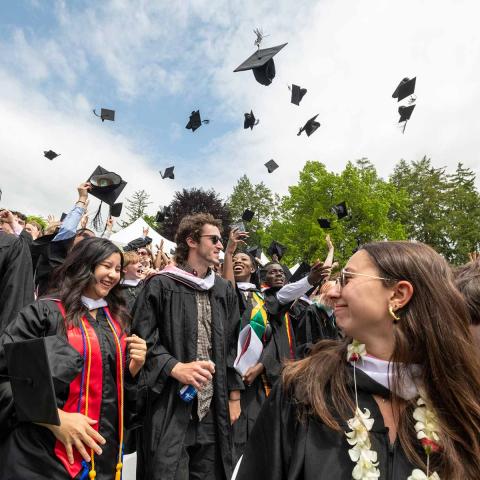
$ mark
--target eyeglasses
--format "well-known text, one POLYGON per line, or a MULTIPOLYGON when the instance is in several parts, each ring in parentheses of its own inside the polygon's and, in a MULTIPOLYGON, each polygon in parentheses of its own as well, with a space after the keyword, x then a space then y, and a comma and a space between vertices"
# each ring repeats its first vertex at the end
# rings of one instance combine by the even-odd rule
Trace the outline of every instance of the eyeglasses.
POLYGON ((142 256, 148 255, 148 252, 146 251, 137 251, 138 254, 142 256))
POLYGON ((383 277, 376 276, 365 274, 353 272, 350 272, 345 269, 342 269, 340 273, 340 277, 336 279, 336 284, 339 284, 343 289, 348 282, 349 277, 354 276, 360 276, 369 278, 382 280, 386 281, 390 281, 391 279, 383 277))
POLYGON ((212 242, 214 245, 218 243, 219 241, 221 244, 221 237, 216 235, 200 235, 200 237, 205 237, 210 238, 212 242))

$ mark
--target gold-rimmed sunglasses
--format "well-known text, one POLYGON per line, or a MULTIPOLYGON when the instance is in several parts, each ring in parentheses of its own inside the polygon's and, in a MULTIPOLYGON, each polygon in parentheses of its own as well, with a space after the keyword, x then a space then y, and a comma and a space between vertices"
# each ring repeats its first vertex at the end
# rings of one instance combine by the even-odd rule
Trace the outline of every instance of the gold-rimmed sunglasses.
POLYGON ((345 269, 341 269, 340 276, 335 280, 336 284, 341 285, 339 286, 343 288, 348 283, 348 279, 352 276, 360 276, 375 279, 387 281, 390 281, 391 279, 383 277, 376 276, 365 274, 353 272, 351 272, 345 269))

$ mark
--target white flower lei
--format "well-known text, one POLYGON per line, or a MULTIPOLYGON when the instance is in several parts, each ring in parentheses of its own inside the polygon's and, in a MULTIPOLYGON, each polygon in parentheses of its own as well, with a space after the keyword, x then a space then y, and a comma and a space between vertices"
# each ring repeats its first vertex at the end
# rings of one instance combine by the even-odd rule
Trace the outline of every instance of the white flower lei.
MULTIPOLYGON (((347 424, 351 431, 345 432, 348 444, 352 446, 349 450, 349 455, 352 461, 356 464, 352 472, 352 479, 357 480, 365 480, 378 479, 380 475, 377 458, 377 452, 371 449, 369 434, 375 420, 370 417, 370 412, 367 408, 363 412, 359 409, 356 379, 356 363, 367 354, 365 345, 354 339, 348 347, 347 360, 353 363, 354 384, 356 408, 354 417, 348 420, 347 424)), ((429 467, 430 453, 440 451, 437 419, 434 411, 429 409, 421 395, 417 402, 417 407, 414 411, 413 416, 416 421, 415 430, 427 456, 427 473, 415 468, 406 480, 441 480, 437 472, 429 473, 429 467)))

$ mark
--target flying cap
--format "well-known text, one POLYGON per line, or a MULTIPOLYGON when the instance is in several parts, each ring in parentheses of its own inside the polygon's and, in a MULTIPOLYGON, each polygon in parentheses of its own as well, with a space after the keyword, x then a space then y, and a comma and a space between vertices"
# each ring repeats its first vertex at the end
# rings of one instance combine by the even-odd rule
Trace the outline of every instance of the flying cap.
POLYGON ((61 155, 62 154, 57 154, 57 153, 51 150, 48 150, 43 152, 45 157, 50 160, 52 160, 61 155))
POLYGON ((268 173, 271 173, 279 167, 279 165, 272 159, 270 160, 264 164, 267 167, 268 173))
POLYGON ((398 123, 405 122, 410 119, 411 116, 416 105, 411 105, 407 106, 400 106, 398 110, 399 115, 400 113, 400 118, 398 122, 398 123))
POLYGON ((245 113, 244 116, 244 129, 248 129, 249 128, 252 130, 254 126, 255 126, 259 123, 259 119, 256 119, 253 113, 253 111, 249 112, 251 113, 245 113))
POLYGON ((327 219, 323 218, 318 218, 317 221, 322 229, 328 229, 332 228, 331 226, 331 222, 327 219))
MULTIPOLYGON (((8 370, 15 408, 18 421, 22 421, 60 425, 51 368, 55 367, 47 355, 46 338, 42 338, 4 344, 4 346, 8 370)), ((64 362, 59 362, 56 368, 64 368, 64 362)))
POLYGON ((306 89, 294 84, 292 84, 291 91, 291 103, 295 104, 295 105, 299 106, 300 102, 307 92, 307 89, 306 89))
POLYGON ((242 219, 243 221, 250 222, 253 218, 255 214, 255 212, 249 209, 245 209, 242 215, 242 219))
POLYGON ((310 272, 311 268, 309 264, 307 262, 303 261, 302 262, 297 268, 290 278, 288 283, 293 283, 298 281, 302 279, 307 276, 310 272))
POLYGON ((339 220, 343 218, 348 216, 348 211, 345 200, 342 202, 336 205, 331 208, 332 213, 336 215, 339 220))
POLYGON ((200 111, 198 110, 196 111, 192 111, 191 116, 190 114, 189 120, 185 128, 187 129, 191 129, 193 133, 196 129, 197 129, 203 124, 201 123, 208 124, 210 120, 201 120, 200 111))
POLYGON ((259 258, 260 259, 262 252, 262 248, 258 246, 254 246, 247 248, 246 252, 255 259, 255 258, 259 258))
POLYGON ((99 116, 96 112, 96 110, 93 110, 93 112, 97 117, 101 118, 102 122, 106 121, 104 120, 114 121, 115 119, 115 111, 113 110, 101 108, 101 112, 99 116))
POLYGON ((272 241, 270 245, 267 250, 267 254, 271 257, 275 254, 277 255, 279 261, 282 258, 287 249, 288 248, 284 246, 276 241, 272 241))
POLYGON ((409 96, 413 94, 415 90, 416 81, 416 77, 410 79, 406 77, 401 80, 401 81, 397 87, 392 95, 392 98, 397 98, 397 101, 400 101, 409 96))
POLYGON ((93 186, 89 192, 90 194, 95 197, 111 206, 113 205, 127 184, 118 174, 109 171, 99 166, 98 166, 87 180, 93 186))
POLYGON ((269 48, 258 50, 254 53, 238 67, 233 72, 252 70, 256 80, 261 84, 267 86, 271 84, 275 76, 275 66, 273 58, 277 53, 287 45, 285 42, 284 44, 269 48))
POLYGON ((308 137, 312 134, 320 127, 320 123, 316 121, 315 121, 318 115, 318 114, 308 120, 304 126, 300 128, 298 134, 297 132, 297 136, 300 136, 303 131, 305 131, 308 137))
POLYGON ((164 172, 163 175, 161 171, 159 172, 162 178, 163 179, 168 178, 173 180, 175 178, 174 171, 175 166, 170 167, 167 167, 164 172))
POLYGON ((116 203, 110 207, 110 216, 113 217, 117 218, 120 217, 122 211, 123 205, 123 203, 116 203))

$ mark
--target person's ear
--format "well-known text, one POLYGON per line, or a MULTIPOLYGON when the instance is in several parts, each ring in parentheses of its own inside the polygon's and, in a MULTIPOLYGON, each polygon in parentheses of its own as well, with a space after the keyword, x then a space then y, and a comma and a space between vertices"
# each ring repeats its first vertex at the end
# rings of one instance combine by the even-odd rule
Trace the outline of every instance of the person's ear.
POLYGON ((409 303, 413 295, 414 291, 413 285, 409 282, 405 280, 398 281, 393 288, 389 303, 393 306, 394 310, 400 309, 409 303))
POLYGON ((186 242, 189 248, 194 248, 198 246, 198 242, 193 239, 194 238, 188 237, 187 236, 186 242))

